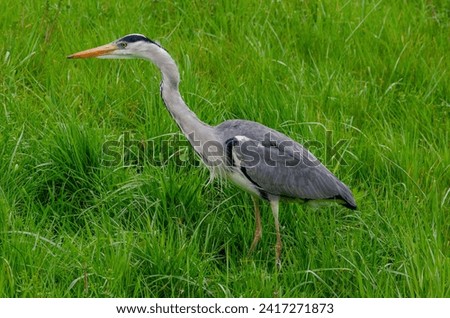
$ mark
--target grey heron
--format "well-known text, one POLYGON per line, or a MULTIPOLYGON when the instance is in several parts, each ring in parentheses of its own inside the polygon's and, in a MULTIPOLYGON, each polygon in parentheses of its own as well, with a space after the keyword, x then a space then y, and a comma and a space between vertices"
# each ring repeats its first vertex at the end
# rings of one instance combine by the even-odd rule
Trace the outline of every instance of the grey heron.
POLYGON ((262 229, 259 205, 259 198, 270 202, 270 206, 273 214, 276 232, 276 241, 275 252, 277 266, 281 264, 280 259, 282 244, 279 221, 279 199, 295 200, 306 203, 315 203, 325 201, 333 201, 350 209, 356 209, 356 204, 350 189, 322 164, 319 160, 300 144, 280 132, 253 121, 243 120, 228 120, 216 126, 211 126, 203 122, 189 109, 179 92, 180 75, 176 63, 167 51, 159 44, 140 34, 129 34, 105 45, 72 54, 67 58, 92 58, 127 59, 138 58, 151 61, 158 67, 162 75, 160 90, 162 99, 167 109, 196 152, 211 171, 212 177, 216 174, 231 180, 240 187, 252 194, 256 224, 253 239, 249 252, 254 250, 262 235, 262 229))

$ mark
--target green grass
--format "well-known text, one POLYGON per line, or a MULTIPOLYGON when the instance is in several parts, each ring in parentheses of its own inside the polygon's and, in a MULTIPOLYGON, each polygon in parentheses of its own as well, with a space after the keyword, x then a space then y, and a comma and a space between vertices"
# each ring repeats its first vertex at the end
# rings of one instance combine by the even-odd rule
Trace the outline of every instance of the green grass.
POLYGON ((438 297, 450 297, 450 152, 449 148, 450 72, 450 6, 448 1, 226 1, 221 4, 211 1, 12 1, 3 8, 0 30, 4 40, 0 49, 1 76, 0 139, 0 297, 438 297), (159 98, 159 73, 146 61, 66 60, 66 56, 136 31, 162 43, 178 62, 182 78, 181 91, 188 104, 206 123, 217 124, 226 119, 241 118, 254 120, 283 132, 306 145, 354 191, 359 208, 354 212, 339 207, 307 208, 297 204, 282 204, 280 214, 284 247, 282 269, 278 273, 274 264, 275 229, 269 207, 263 205, 263 238, 253 255, 247 257, 254 225, 251 197, 231 185, 217 181, 207 185, 210 173, 197 162, 159 98), (104 151, 105 143, 113 144, 123 156, 113 163, 104 151))

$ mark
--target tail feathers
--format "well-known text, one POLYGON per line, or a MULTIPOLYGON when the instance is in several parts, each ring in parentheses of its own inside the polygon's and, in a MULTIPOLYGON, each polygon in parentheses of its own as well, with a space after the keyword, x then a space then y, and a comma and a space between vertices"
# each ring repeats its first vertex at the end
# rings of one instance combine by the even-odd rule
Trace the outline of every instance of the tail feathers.
POLYGON ((343 206, 352 210, 356 210, 357 208, 357 206, 355 202, 354 203, 354 199, 353 202, 349 202, 344 199, 344 202, 342 204, 343 206))
POLYGON ((354 198, 350 190, 346 185, 341 182, 340 193, 338 197, 340 197, 341 201, 342 199, 344 201, 341 203, 343 206, 352 210, 356 210, 357 208, 357 206, 354 198))

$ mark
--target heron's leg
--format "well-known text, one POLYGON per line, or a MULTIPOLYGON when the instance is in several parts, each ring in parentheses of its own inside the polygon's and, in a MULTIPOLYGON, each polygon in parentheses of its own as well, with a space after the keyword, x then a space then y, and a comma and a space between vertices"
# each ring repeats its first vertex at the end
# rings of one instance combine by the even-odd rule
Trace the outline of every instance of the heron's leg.
POLYGON ((262 236, 262 229, 260 212, 258 198, 253 196, 252 195, 253 204, 254 202, 255 220, 256 225, 255 227, 254 238, 249 251, 249 255, 250 254, 254 252, 255 248, 262 236))
POLYGON ((276 233, 276 264, 279 269, 281 266, 281 252, 282 246, 280 230, 278 215, 279 213, 279 201, 277 197, 276 199, 272 199, 270 202, 272 211, 274 218, 276 233))

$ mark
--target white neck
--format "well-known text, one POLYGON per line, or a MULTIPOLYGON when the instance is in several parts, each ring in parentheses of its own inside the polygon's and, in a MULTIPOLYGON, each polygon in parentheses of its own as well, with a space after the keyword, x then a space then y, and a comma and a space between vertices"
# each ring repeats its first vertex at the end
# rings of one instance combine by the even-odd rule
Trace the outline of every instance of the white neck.
POLYGON ((142 56, 154 63, 160 70, 162 74, 161 91, 161 96, 166 107, 181 130, 194 148, 196 152, 203 156, 203 146, 208 140, 215 139, 213 128, 199 120, 197 116, 191 111, 182 98, 178 89, 180 78, 178 69, 174 61, 167 51, 157 45, 151 44, 142 56))

